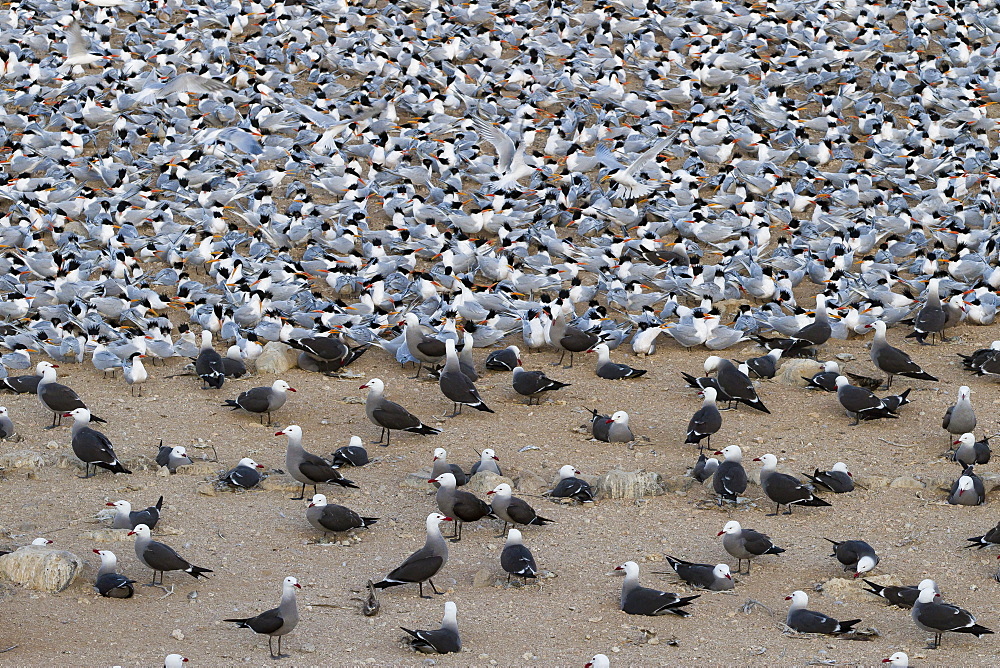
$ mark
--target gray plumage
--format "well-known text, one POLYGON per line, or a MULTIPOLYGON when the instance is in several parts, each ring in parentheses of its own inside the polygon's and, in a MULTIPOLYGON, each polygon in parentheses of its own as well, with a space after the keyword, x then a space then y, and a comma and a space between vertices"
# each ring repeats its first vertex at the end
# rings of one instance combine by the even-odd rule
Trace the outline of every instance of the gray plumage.
POLYGON ((482 400, 476 387, 472 380, 462 372, 453 340, 449 339, 445 342, 446 356, 446 363, 439 376, 439 387, 443 395, 452 402, 454 410, 450 417, 457 416, 461 411, 463 406, 468 406, 477 410, 490 413, 494 413, 482 400))
POLYGON ((443 473, 450 472, 455 478, 457 487, 464 486, 468 481, 468 477, 461 467, 447 462, 447 451, 442 448, 436 448, 433 454, 431 478, 436 478, 443 473))
POLYGON ((178 467, 193 464, 193 462, 187 454, 185 446, 164 446, 161 439, 158 447, 158 451, 155 460, 156 464, 161 467, 167 467, 168 471, 172 474, 176 473, 178 467))
POLYGON ((413 649, 422 653, 432 653, 443 654, 460 652, 462 645, 457 623, 457 608, 454 602, 445 602, 445 612, 440 628, 435 630, 411 630, 404 627, 399 627, 412 637, 408 640, 413 649))
POLYGON ((92 551, 100 556, 102 562, 95 579, 94 588, 101 596, 111 598, 131 598, 134 593, 133 585, 135 581, 117 573, 117 558, 113 553, 107 550, 92 549, 92 551))
POLYGON ((914 362, 910 359, 909 355, 900 349, 892 346, 887 342, 885 333, 886 325, 883 321, 877 320, 869 327, 874 327, 875 334, 870 351, 870 357, 874 365, 887 375, 886 389, 890 388, 894 376, 899 375, 915 379, 937 381, 937 378, 925 372, 914 362))
POLYGON ((503 530, 507 530, 507 523, 512 526, 521 525, 531 525, 544 526, 554 521, 540 516, 525 500, 512 496, 511 486, 503 482, 486 494, 490 497, 492 511, 494 515, 504 521, 503 530))
POLYGON ((701 448, 710 446, 712 436, 720 430, 722 425, 722 416, 716 404, 716 398, 717 394, 714 388, 709 387, 702 390, 704 397, 702 407, 695 412, 688 425, 685 443, 696 444, 701 448), (701 440, 707 439, 705 446, 701 446, 701 440))
POLYGON ((140 511, 131 511, 131 504, 127 501, 121 500, 114 502, 109 502, 105 505, 117 508, 112 523, 112 528, 119 529, 133 529, 140 524, 146 524, 151 530, 159 522, 163 501, 162 494, 156 504, 140 511))
POLYGON ((5 440, 12 437, 17 433, 15 427, 9 416, 9 413, 6 407, 0 406, 0 440, 5 440))
POLYGON ((502 476, 503 474, 498 464, 499 460, 492 448, 485 448, 480 454, 480 459, 472 465, 469 472, 469 476, 473 476, 480 471, 489 471, 497 475, 502 476))
POLYGON ((862 620, 858 619, 839 621, 822 613, 806 609, 805 607, 808 603, 808 597, 803 591, 795 591, 792 595, 786 596, 786 600, 792 600, 786 619, 786 625, 795 631, 802 633, 837 634, 847 633, 853 631, 853 626, 862 620))
POLYGON ((742 561, 747 560, 747 573, 750 573, 750 560, 762 555, 782 553, 786 550, 775 545, 767 535, 748 528, 743 528, 738 521, 729 521, 717 535, 723 537, 723 547, 731 555, 738 559, 738 572, 741 572, 742 561))
POLYGON ((812 486, 801 482, 793 476, 776 471, 777 459, 773 454, 766 454, 754 460, 763 462, 760 474, 760 485, 762 490, 769 499, 776 503, 776 516, 782 504, 787 506, 787 514, 791 514, 793 505, 816 506, 829 506, 829 503, 815 495, 812 486))
POLYGON ((725 564, 712 565, 695 563, 678 559, 668 555, 666 559, 668 563, 680 578, 692 586, 713 591, 725 591, 732 590, 734 586, 729 567, 725 564))
POLYGON ((804 474, 810 481, 827 489, 835 493, 845 493, 853 491, 854 487, 854 482, 852 476, 843 462, 838 462, 828 471, 820 471, 817 467, 812 475, 804 474))
POLYGON ((91 418, 89 411, 85 408, 78 408, 64 416, 71 416, 75 419, 71 434, 71 443, 74 454, 85 463, 85 478, 90 478, 90 466, 98 467, 106 469, 114 473, 132 474, 119 461, 115 453, 111 442, 106 435, 88 426, 91 418))
POLYGON ((284 578, 280 605, 276 608, 268 610, 254 617, 241 619, 231 618, 222 621, 235 623, 241 628, 248 628, 259 634, 269 636, 269 650, 272 658, 281 658, 281 638, 295 629, 299 620, 295 590, 301 587, 293 576, 284 578), (278 649, 276 655, 271 643, 276 636, 278 640, 278 649))
POLYGON ((366 415, 371 422, 382 429, 379 442, 383 439, 388 447, 392 429, 425 435, 440 434, 441 430, 426 425, 400 405, 384 398, 384 384, 379 378, 373 378, 359 388, 368 390, 365 406, 366 415))
POLYGON ((317 484, 322 483, 337 484, 341 486, 355 488, 359 487, 352 481, 347 479, 327 461, 321 457, 306 451, 302 445, 302 429, 297 425, 289 425, 274 435, 286 435, 288 439, 286 450, 286 470, 295 480, 302 484, 302 488, 300 496, 293 499, 300 500, 304 499, 305 487, 309 485, 313 486, 315 494, 317 484))
POLYGON ((911 610, 911 618, 918 628, 934 634, 934 642, 932 649, 939 647, 942 635, 946 632, 967 633, 979 637, 994 633, 992 630, 976 623, 976 618, 969 612, 957 606, 939 601, 941 594, 936 591, 933 581, 923 588, 911 610))
POLYGON ((204 388, 221 389, 225 381, 225 371, 223 359, 220 353, 213 348, 211 331, 203 330, 201 334, 201 345, 198 356, 195 360, 195 371, 202 380, 204 388))
POLYGON ((258 414, 262 424, 265 413, 269 424, 271 423, 271 414, 279 409, 286 403, 288 391, 295 392, 296 390, 283 380, 277 379, 268 387, 257 387, 243 392, 234 400, 227 400, 222 406, 231 406, 233 410, 242 409, 248 412, 258 414))
POLYGON ((424 546, 412 554, 399 566, 392 571, 382 580, 373 585, 377 590, 412 583, 418 583, 420 597, 424 598, 422 591, 423 583, 428 582, 435 593, 439 593, 433 583, 432 578, 444 567, 448 559, 448 549, 447 544, 440 532, 439 523, 443 521, 453 521, 450 517, 435 512, 429 514, 426 521, 427 534, 424 546))
MULTIPOLYGON (((55 382, 57 365, 46 362, 41 362, 35 367, 41 371, 41 378, 37 386, 36 392, 39 400, 45 408, 53 413, 53 427, 60 425, 62 417, 79 408, 87 409, 85 405, 75 391, 65 385, 55 382)), ((97 422, 105 422, 100 418, 90 413, 90 420, 97 422)))
POLYGON ((977 422, 975 413, 971 404, 971 389, 967 386, 961 386, 958 391, 956 403, 947 409, 942 421, 942 427, 951 434, 960 435, 969 432, 974 432, 977 422))
POLYGON ((620 603, 621 609, 628 614, 654 616, 672 614, 684 617, 690 616, 690 612, 683 608, 701 595, 682 597, 675 593, 661 591, 640 586, 638 576, 640 567, 634 562, 630 561, 615 568, 626 572, 622 588, 620 603))
POLYGON ((165 544, 151 539, 149 526, 141 524, 133 529, 129 535, 135 535, 135 553, 138 560, 153 571, 153 584, 156 584, 156 573, 160 572, 160 583, 162 584, 163 574, 168 571, 183 571, 195 578, 208 578, 203 574, 214 572, 211 570, 195 566, 177 554, 172 548, 165 544))
POLYGON ((324 532, 324 536, 327 532, 343 532, 359 528, 366 528, 376 523, 379 518, 373 517, 361 517, 354 511, 342 505, 328 503, 324 494, 315 494, 312 499, 306 511, 306 518, 312 526, 324 532))
POLYGON ((238 487, 244 489, 250 489, 258 485, 261 479, 260 473, 258 469, 264 469, 263 465, 258 464, 249 458, 244 458, 239 461, 237 466, 221 475, 219 480, 233 487, 238 487))
POLYGON ((571 465, 564 465, 559 471, 560 479, 554 488, 546 493, 547 496, 555 498, 572 498, 582 503, 594 501, 594 492, 590 484, 577 476, 581 474, 571 465))
POLYGON ((509 583, 511 575, 521 577, 525 583, 528 578, 536 578, 538 569, 531 551, 523 545, 521 532, 513 527, 509 532, 503 549, 500 556, 501 567, 508 574, 507 579, 509 583))
POLYGON ((871 571, 880 561, 880 558, 871 545, 864 541, 859 540, 837 541, 825 539, 834 546, 834 553, 829 556, 835 556, 843 566, 845 571, 854 571, 855 579, 864 573, 871 571))
POLYGON ((451 539, 456 542, 461 540, 463 523, 477 521, 492 514, 491 506, 473 494, 456 488, 455 476, 449 472, 445 472, 428 482, 436 482, 440 485, 436 493, 436 502, 442 514, 453 518, 456 524, 455 532, 451 539))
POLYGON ((631 442, 635 437, 629 426, 629 417, 626 411, 618 411, 609 416, 601 415, 595 410, 591 408, 592 418, 590 427, 594 438, 600 441, 612 443, 619 442, 631 442))
POLYGON ((713 477, 713 488, 722 500, 727 500, 735 503, 740 495, 747 489, 747 475, 742 463, 742 452, 739 446, 731 445, 716 453, 724 456, 724 460, 719 465, 713 477))
POLYGON ((982 479, 974 473, 972 466, 968 466, 960 477, 953 484, 948 499, 948 503, 954 505, 969 505, 974 506, 984 504, 986 499, 984 483, 982 479))
POLYGON ((710 356, 705 363, 705 372, 716 371, 716 378, 723 394, 730 398, 732 403, 742 403, 752 408, 767 413, 771 413, 759 398, 753 384, 747 375, 742 372, 729 360, 714 356, 710 356))
POLYGON ((520 366, 516 366, 513 370, 512 377, 512 386, 517 393, 528 398, 528 405, 540 402, 545 393, 566 387, 571 384, 549 379, 541 370, 527 371, 520 366))

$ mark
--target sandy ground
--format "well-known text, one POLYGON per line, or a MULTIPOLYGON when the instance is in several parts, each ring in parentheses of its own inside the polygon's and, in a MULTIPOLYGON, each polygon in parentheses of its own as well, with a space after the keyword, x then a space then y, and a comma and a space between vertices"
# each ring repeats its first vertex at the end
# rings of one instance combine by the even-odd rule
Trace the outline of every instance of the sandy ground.
MULTIPOLYGON (((877 487, 831 498, 832 509, 799 509, 792 516, 765 517, 769 504, 721 510, 708 502, 708 487, 633 501, 601 501, 591 507, 563 507, 537 497, 540 487, 527 485, 522 494, 556 524, 523 532, 541 568, 557 576, 526 588, 499 586, 485 572, 500 574, 498 524, 469 525, 437 582, 448 595, 421 601, 414 586, 385 591, 379 617, 364 618, 354 597, 368 578, 383 575, 424 541, 423 518, 436 507, 433 497, 399 483, 408 474, 429 466, 433 447, 446 447, 452 461, 468 466, 477 458, 473 448, 494 447, 506 473, 552 480, 566 462, 593 476, 617 467, 680 476, 695 459, 694 448, 682 445, 685 423, 701 401, 679 380, 679 371, 699 372, 705 351, 686 352, 666 341, 654 357, 633 364, 649 368, 648 376, 630 382, 601 381, 586 357, 570 370, 552 368, 553 352, 527 354, 524 363, 573 384, 538 407, 526 407, 513 395, 507 374, 490 373, 479 387, 496 414, 472 413, 444 421, 440 436, 395 435, 391 448, 369 447, 377 462, 349 473, 361 490, 322 489, 335 500, 382 520, 351 546, 314 543, 318 536, 304 518, 305 505, 281 490, 207 496, 195 491, 206 472, 160 477, 153 470, 81 480, 75 466, 6 471, 0 520, 12 545, 45 535, 87 561, 86 573, 64 592, 49 595, 3 585, 1 647, 18 646, 0 658, 5 665, 158 665, 165 653, 182 652, 195 666, 268 663, 266 640, 219 621, 226 616, 250 616, 277 604, 284 575, 300 578, 301 623, 287 639, 284 665, 417 664, 425 659, 402 646, 398 627, 437 628, 445 600, 457 601, 464 653, 434 659, 441 665, 581 665, 597 652, 608 653, 614 665, 803 665, 815 661, 871 666, 897 649, 908 651, 917 664, 992 665, 994 638, 946 637, 943 650, 929 651, 907 612, 887 606, 852 582, 840 599, 814 591, 816 585, 842 574, 823 538, 868 540, 883 557, 875 575, 892 574, 907 584, 934 577, 950 600, 975 612, 986 626, 999 627, 995 550, 963 551, 966 537, 980 534, 996 523, 995 498, 977 508, 945 506, 943 491, 877 487), (767 533, 788 552, 756 561, 751 575, 738 575, 735 593, 703 593, 688 619, 631 617, 617 610, 621 581, 612 568, 628 559, 641 562, 643 584, 672 591, 685 589, 673 576, 652 574, 667 569, 663 553, 700 562, 731 562, 716 534, 730 518, 767 533), (97 544, 84 533, 100 528, 95 516, 109 500, 125 498, 142 508, 165 495, 162 525, 180 534, 159 536, 194 563, 216 571, 209 581, 197 581, 180 572, 165 576, 174 593, 141 586, 132 600, 101 599, 90 587, 98 562, 93 547, 115 550, 125 574, 145 582, 151 574, 136 561, 131 542, 97 544), (844 619, 859 617, 882 635, 871 642, 783 636, 784 596, 797 588, 811 593, 811 607, 844 619), (594 442, 576 430, 590 407, 631 412, 634 432, 649 439, 633 448, 594 442), (742 611, 749 598, 774 611, 742 611)), ((850 427, 834 396, 768 381, 760 390, 773 415, 750 411, 727 412, 715 445, 741 444, 748 460, 772 451, 794 472, 845 460, 860 481, 877 476, 957 477, 958 467, 939 458, 945 440, 939 418, 961 384, 970 383, 982 433, 995 430, 995 388, 962 372, 956 356, 988 343, 991 330, 961 328, 961 342, 909 350, 941 383, 914 382, 914 399, 899 419, 850 427)), ((284 466, 285 439, 247 415, 219 407, 222 400, 273 378, 228 382, 222 391, 200 391, 194 377, 163 378, 182 364, 154 368, 143 399, 130 397, 122 379, 105 381, 91 366, 62 368, 65 378, 108 423, 104 429, 128 464, 154 453, 158 438, 169 444, 189 444, 199 437, 217 447, 220 471, 247 455, 273 469, 284 466)), ((304 426, 306 448, 328 454, 355 433, 370 441, 378 432, 364 417, 359 380, 334 379, 294 370, 284 376, 298 391, 275 419, 304 426)), ((359 359, 352 371, 384 378, 389 395, 429 422, 449 408, 433 382, 414 382, 380 350, 359 359)), ((0 443, 0 453, 23 449, 44 451, 51 439, 69 456, 69 427, 44 432, 48 419, 33 396, 3 397, 25 441, 0 443)), ((845 351, 860 358, 848 368, 871 373, 863 340, 828 343, 824 357, 845 351)), ((752 484, 747 495, 759 500, 761 490, 752 484)), ((753 354, 749 351, 730 351, 737 360, 753 354)))

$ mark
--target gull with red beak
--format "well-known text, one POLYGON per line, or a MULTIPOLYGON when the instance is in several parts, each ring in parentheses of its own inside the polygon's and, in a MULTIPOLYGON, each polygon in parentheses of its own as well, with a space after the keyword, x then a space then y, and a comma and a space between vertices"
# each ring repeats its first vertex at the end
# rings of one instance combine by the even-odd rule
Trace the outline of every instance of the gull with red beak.
POLYGON ((378 444, 385 438, 385 446, 389 445, 392 430, 398 430, 425 435, 441 434, 441 430, 426 425, 399 404, 385 399, 384 394, 384 382, 378 378, 373 378, 359 388, 369 390, 366 400, 365 407, 366 415, 371 422, 382 429, 378 444))
POLYGON ((313 486, 315 495, 319 483, 337 484, 341 486, 355 488, 359 487, 352 481, 347 479, 328 461, 305 450, 302 445, 302 428, 297 425, 289 425, 281 431, 276 432, 275 436, 287 435, 288 439, 286 454, 286 469, 293 479, 302 484, 301 494, 292 500, 303 500, 306 485, 313 486))
POLYGON ((871 545, 861 540, 836 541, 825 539, 833 544, 835 552, 829 556, 835 556, 844 567, 845 571, 855 570, 854 577, 856 578, 872 570, 879 563, 880 559, 871 545))
POLYGON ((667 556, 666 560, 679 577, 693 587, 707 589, 713 591, 723 591, 732 590, 734 586, 729 566, 723 563, 715 565, 694 563, 667 556))

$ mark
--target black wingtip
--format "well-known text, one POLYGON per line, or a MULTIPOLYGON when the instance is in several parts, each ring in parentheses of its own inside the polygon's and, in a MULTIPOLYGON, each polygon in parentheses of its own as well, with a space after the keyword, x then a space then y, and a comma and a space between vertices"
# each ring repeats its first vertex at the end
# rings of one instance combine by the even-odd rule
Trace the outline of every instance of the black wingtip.
POLYGON ((854 626, 862 621, 861 619, 855 619, 853 620, 840 621, 838 627, 838 633, 848 633, 854 631, 854 626))
POLYGON ((155 506, 158 510, 162 509, 162 505, 165 498, 161 495, 158 500, 155 506))

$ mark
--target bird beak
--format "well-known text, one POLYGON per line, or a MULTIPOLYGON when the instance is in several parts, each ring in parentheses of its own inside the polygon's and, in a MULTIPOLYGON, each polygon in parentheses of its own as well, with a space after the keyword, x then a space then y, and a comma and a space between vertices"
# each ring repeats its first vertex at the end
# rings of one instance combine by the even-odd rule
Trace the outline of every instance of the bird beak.
POLYGON ((101 550, 96 549, 92 549, 92 552, 96 554, 100 554, 101 550))
POLYGON ((111 506, 111 507, 115 506, 115 504, 107 501, 106 506, 111 506))
POLYGON ((720 536, 721 536, 726 532, 724 531, 720 531, 717 533, 717 537, 720 536))
POLYGON ((365 389, 369 387, 368 384, 365 384, 361 386, 360 385, 359 389, 365 389))
POLYGON ((293 388, 289 387, 288 390, 288 391, 295 392, 297 391, 293 388))
POLYGON ((499 461, 499 458, 498 457, 494 455, 492 458, 493 460, 498 461, 499 461))
POLYGON ((784 600, 792 600, 793 597, 791 596, 786 596, 784 600))
POLYGON ((301 589, 302 588, 300 584, 296 583, 294 586, 297 588, 301 589))
POLYGON ((612 419, 608 419, 604 422, 606 422, 606 424, 610 424, 614 422, 614 420, 612 419))
POLYGON ((954 442, 953 440, 953 445, 957 445, 960 444, 961 441, 959 440, 955 440, 954 442))
POLYGON ((54 368, 59 368, 59 366, 60 365, 52 363, 54 364, 52 364, 50 365, 54 368))
POLYGON ((759 458, 755 458, 751 461, 758 462, 763 461, 759 458))
POLYGON ((854 578, 858 578, 862 573, 861 572, 857 572, 854 574, 854 578))
POLYGON ((445 517, 442 521, 454 521, 453 518, 449 517, 445 517))
POLYGON ((731 580, 732 579, 731 574, 726 574, 726 578, 731 580))
POLYGON ((621 566, 616 566, 614 570, 619 571, 625 569, 621 566))
POLYGON ((129 536, 136 535, 136 532, 134 531, 130 531, 127 535, 129 536))
POLYGON ((720 455, 724 454, 720 451, 716 451, 715 453, 714 451, 714 455, 720 455))
POLYGON ((72 414, 68 412, 67 413, 63 413, 62 417, 72 417, 72 414))
POLYGON ((308 506, 309 508, 314 507, 315 507, 315 504, 311 502, 310 503, 308 506))
POLYGON ((285 435, 285 432, 281 431, 279 431, 275 433, 275 436, 285 435))
POLYGON ((437 479, 430 479, 426 482, 431 483, 438 482, 437 479))
POLYGON ((256 468, 262 469, 265 467, 262 465, 257 463, 256 468))
POLYGON ((494 494, 495 494, 495 490, 491 490, 486 493, 487 496, 494 494))

